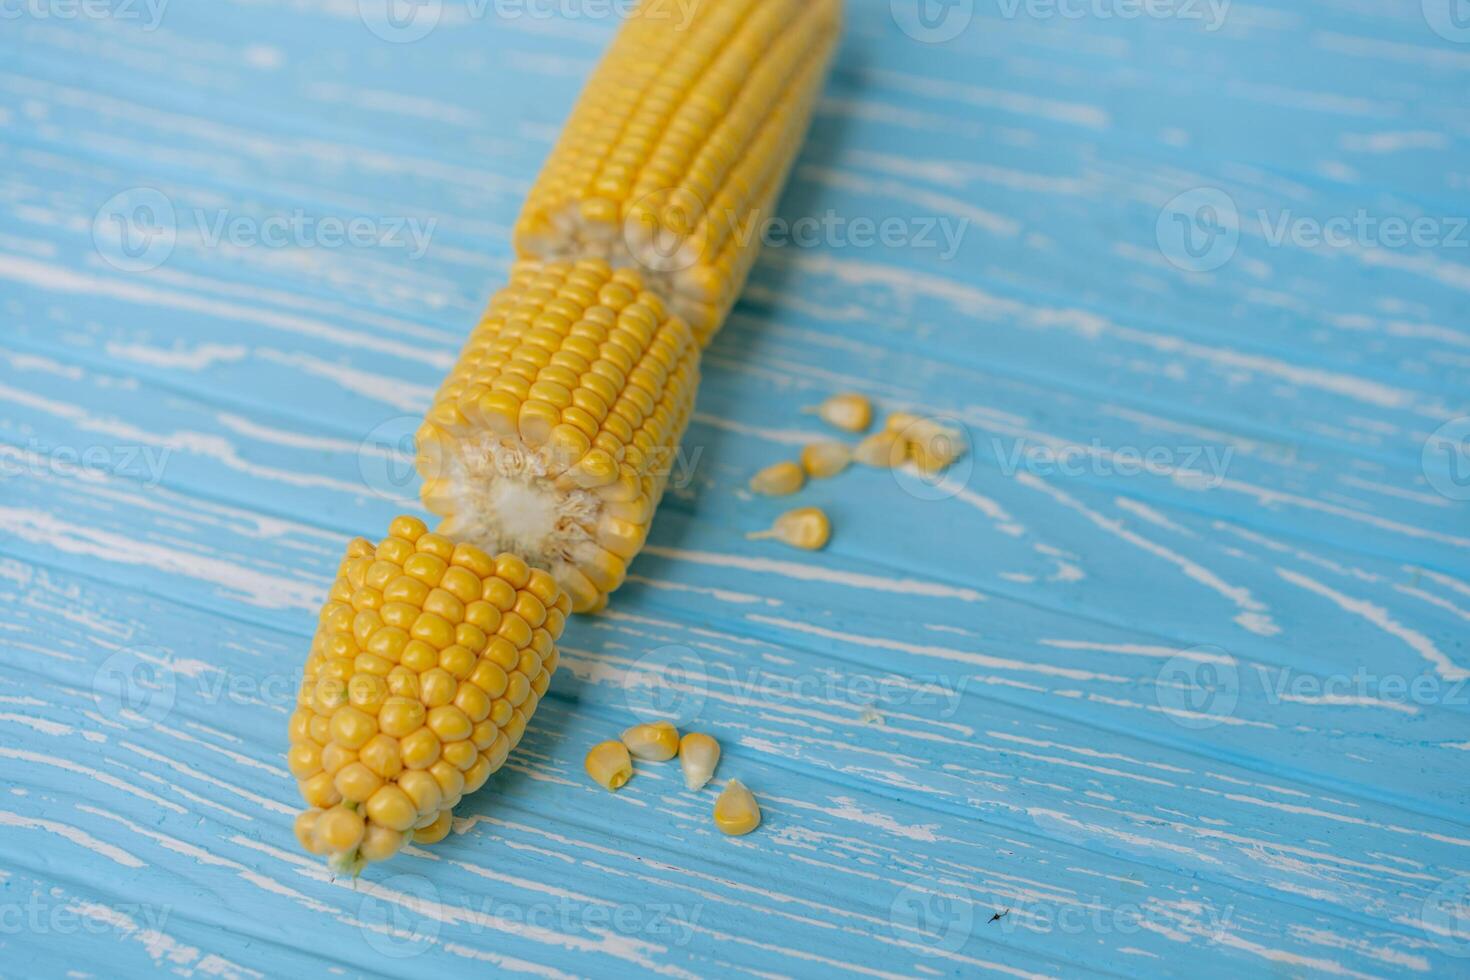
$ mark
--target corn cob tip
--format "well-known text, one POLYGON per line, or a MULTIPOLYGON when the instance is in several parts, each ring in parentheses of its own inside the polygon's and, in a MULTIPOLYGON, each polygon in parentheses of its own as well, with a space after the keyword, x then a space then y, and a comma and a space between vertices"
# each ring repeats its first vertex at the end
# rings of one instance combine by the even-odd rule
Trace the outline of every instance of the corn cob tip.
POLYGON ((506 552, 497 556, 429 531, 419 518, 399 517, 379 544, 360 538, 351 542, 321 612, 289 729, 287 761, 308 807, 296 819, 293 832, 306 852, 325 857, 335 873, 357 875, 367 863, 389 859, 407 843, 434 844, 450 832, 452 809, 498 770, 521 737, 559 662, 556 646, 571 604, 551 575, 506 552))

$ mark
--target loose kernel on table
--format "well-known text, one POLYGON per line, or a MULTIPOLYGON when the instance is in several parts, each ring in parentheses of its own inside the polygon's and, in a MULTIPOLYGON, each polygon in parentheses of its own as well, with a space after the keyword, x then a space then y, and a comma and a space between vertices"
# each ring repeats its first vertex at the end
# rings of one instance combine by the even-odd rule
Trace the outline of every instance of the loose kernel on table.
POLYGON ((894 468, 902 465, 908 454, 908 445, 895 431, 883 430, 867 437, 858 444, 853 453, 855 460, 864 465, 880 468, 894 468))
POLYGON ((792 547, 807 550, 820 550, 829 542, 831 534, 831 524, 826 514, 818 508, 810 507, 791 510, 779 516, 769 530, 749 533, 745 536, 750 540, 776 539, 792 547))
POLYGON ((633 757, 646 761, 662 762, 673 758, 678 753, 680 745, 679 734, 671 722, 661 721, 633 726, 622 732, 621 740, 633 757))
POLYGON ((679 746, 679 756, 687 790, 697 791, 703 788, 711 779, 719 760, 721 751, 718 742, 712 737, 704 733, 690 732, 682 737, 679 746))
POLYGON ((749 482, 749 487, 752 492, 769 496, 782 496, 792 494, 801 489, 805 482, 806 474, 801 466, 791 461, 784 461, 769 466, 755 474, 749 482))
POLYGON ((837 428, 854 433, 866 431, 871 424, 873 413, 871 402, 863 395, 849 392, 832 396, 816 407, 815 411, 825 422, 837 428))
POLYGON ((609 790, 615 791, 621 788, 632 775, 632 763, 627 747, 620 741, 607 740, 596 745, 588 752, 584 762, 584 766, 589 776, 600 785, 609 790))
POLYGON ((761 821, 761 812, 754 796, 749 789, 737 780, 731 779, 717 799, 714 808, 714 820, 717 828, 727 835, 736 836, 747 834, 757 828, 761 821))
POLYGON ((825 441, 806 445, 801 454, 802 467, 809 476, 819 479, 829 478, 837 475, 847 468, 853 457, 851 448, 844 443, 833 441, 825 441))

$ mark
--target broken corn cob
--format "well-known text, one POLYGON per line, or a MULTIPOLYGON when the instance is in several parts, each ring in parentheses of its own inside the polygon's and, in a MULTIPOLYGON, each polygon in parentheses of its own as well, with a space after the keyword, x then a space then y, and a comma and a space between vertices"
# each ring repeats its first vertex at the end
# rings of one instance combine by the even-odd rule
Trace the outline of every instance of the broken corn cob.
POLYGON ((417 437, 424 506, 443 518, 439 532, 492 551, 509 550, 555 575, 577 612, 598 610, 624 579, 628 562, 639 552, 673 468, 676 449, 691 413, 698 380, 699 349, 685 321, 671 315, 634 270, 615 271, 600 259, 572 263, 517 263, 509 285, 496 295, 441 389, 417 437))
POLYGON ((558 664, 556 645, 571 603, 549 574, 508 553, 493 557, 476 547, 433 534, 415 517, 398 517, 378 545, 360 537, 350 543, 320 617, 289 728, 288 765, 309 808, 296 819, 296 835, 309 852, 328 856, 333 869, 354 875, 367 862, 387 860, 408 841, 431 844, 448 834, 452 808, 500 768, 518 743, 558 664))
POLYGON ((665 3, 642 3, 623 26, 578 102, 515 227, 515 244, 521 257, 544 259, 600 257, 619 267, 638 267, 707 345, 733 303, 757 255, 762 233, 806 130, 840 31, 841 0, 702 0, 681 18, 665 3))

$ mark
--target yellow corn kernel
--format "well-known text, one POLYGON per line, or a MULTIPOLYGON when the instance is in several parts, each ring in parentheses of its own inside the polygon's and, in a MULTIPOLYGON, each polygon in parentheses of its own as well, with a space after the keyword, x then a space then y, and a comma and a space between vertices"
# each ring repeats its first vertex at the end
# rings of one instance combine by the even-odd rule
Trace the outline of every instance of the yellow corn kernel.
POLYGON ((687 789, 697 791, 703 788, 712 778, 721 754, 720 746, 714 738, 704 733, 690 732, 681 737, 679 748, 679 757, 687 789))
POLYGON ((966 448, 964 433, 933 419, 920 417, 911 413, 899 412, 890 416, 885 424, 885 429, 896 434, 904 443, 908 456, 923 473, 932 475, 943 471, 964 455, 966 448))
POLYGON ((382 788, 370 798, 365 807, 367 815, 374 824, 400 831, 409 830, 418 817, 417 805, 411 797, 397 785, 393 784, 382 788))
POLYGON ((807 550, 820 550, 829 542, 831 534, 830 520, 822 510, 812 507, 790 510, 779 516, 771 528, 765 531, 748 533, 746 537, 751 540, 776 539, 792 547, 807 550))
POLYGON ((355 849, 361 841, 365 831, 365 825, 361 816, 354 810, 344 806, 336 806, 322 813, 316 822, 314 829, 315 839, 329 852, 336 853, 349 852, 355 849))
MULTIPOLYGON (((454 614, 486 635, 503 637, 518 645, 543 623, 598 608, 624 579, 627 563, 643 545, 650 519, 677 466, 675 452, 691 414, 699 375, 700 347, 686 321, 674 316, 634 270, 615 271, 605 262, 589 259, 575 262, 519 262, 464 347, 458 365, 441 386, 418 437, 424 505, 442 517, 439 533, 490 552, 511 546, 521 558, 455 565, 494 583, 473 599, 466 580, 452 569, 433 575, 434 569, 404 566, 411 576, 439 589, 424 600, 438 610, 409 624, 412 635, 441 650, 454 614), (568 597, 548 600, 541 593, 558 584, 568 597)), ((411 562, 437 557, 418 552, 411 562)))
POLYGON ((455 543, 408 518, 393 522, 395 533, 376 546, 361 539, 350 544, 327 604, 330 608, 344 595, 365 606, 350 617, 324 611, 307 663, 303 685, 312 703, 293 712, 288 727, 293 739, 287 760, 309 809, 298 820, 296 834, 305 850, 328 856, 333 871, 356 874, 366 862, 388 859, 408 840, 440 839, 462 794, 478 787, 499 766, 530 717, 559 658, 555 646, 571 603, 546 572, 532 572, 523 561, 505 553, 493 558, 471 545, 455 543), (535 670, 539 689, 518 672, 521 701, 495 713, 491 701, 507 691, 506 671, 497 662, 535 670), (393 597, 380 605, 370 591, 393 597), (499 631, 491 643, 483 625, 499 631), (502 606, 512 630, 499 621, 502 606), (481 757, 479 742, 491 752, 481 757))
POLYGON ((829 478, 837 475, 847 468, 853 458, 852 449, 846 444, 833 441, 825 441, 811 444, 804 447, 801 454, 801 465, 809 476, 819 479, 829 478))
POLYGON ((587 754, 584 764, 587 773, 596 782, 608 790, 615 791, 621 788, 632 775, 632 764, 628 748, 620 741, 609 740, 595 745, 587 754))
POLYGON ((719 831, 732 836, 740 836, 749 833, 758 827, 761 821, 761 812, 754 796, 749 789, 737 780, 731 779, 717 799, 714 806, 714 821, 719 831))
POLYGON ((369 824, 359 848, 361 857, 368 862, 380 862, 389 859, 399 851, 405 842, 405 837, 401 832, 376 824, 369 824))
POLYGON ((334 778, 334 785, 347 803, 365 803, 383 784, 383 779, 363 763, 354 762, 338 771, 334 778))
POLYGON ((865 437, 854 450, 854 459, 863 465, 880 468, 894 468, 902 465, 907 458, 909 445, 897 434, 887 429, 865 437))
POLYGON ((660 721, 632 726, 622 733, 621 740, 633 757, 646 761, 662 762, 673 758, 679 751, 680 740, 677 730, 670 722, 660 721))
POLYGON ((315 835, 315 830, 318 820, 325 811, 314 808, 300 812, 294 823, 294 832, 301 846, 311 854, 326 854, 326 849, 319 841, 315 835))
POLYGON ((450 811, 442 810, 427 826, 415 829, 413 833, 413 841, 418 844, 432 845, 441 841, 450 833, 452 822, 450 811))
POLYGON ((826 423, 847 432, 858 433, 866 431, 872 423, 873 411, 871 402, 864 395, 849 392, 832 396, 810 410, 814 412, 826 423))
MULTIPOLYGON (((806 129, 840 31, 841 0, 726 0, 691 4, 683 17, 672 17, 657 4, 642 4, 628 17, 573 112, 515 227, 518 254, 541 259, 596 256, 616 266, 643 270, 675 312, 691 324, 703 345, 716 333, 759 252, 762 223, 768 220, 806 129)), ((626 298, 626 282, 587 285, 609 304, 626 298)))
POLYGON ((787 460, 769 466, 755 474, 749 482, 749 487, 752 492, 770 496, 782 496, 796 493, 804 485, 806 475, 801 465, 787 460))

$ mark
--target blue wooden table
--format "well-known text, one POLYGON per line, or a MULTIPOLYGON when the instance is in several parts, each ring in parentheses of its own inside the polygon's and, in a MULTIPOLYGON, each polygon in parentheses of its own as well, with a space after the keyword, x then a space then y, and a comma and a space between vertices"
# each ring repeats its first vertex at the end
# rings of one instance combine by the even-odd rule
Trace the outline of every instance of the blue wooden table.
POLYGON ((286 719, 318 606, 346 541, 417 505, 406 436, 509 262, 508 227, 623 4, 433 0, 415 9, 354 0, 31 0, 3 6, 0 52, 0 974, 17 977, 402 975, 673 976, 1463 975, 1470 970, 1470 642, 1470 22, 1449 2, 1003 0, 993 3, 854 0, 834 76, 743 302, 708 354, 684 472, 609 612, 571 623, 553 689, 512 762, 462 808, 455 836, 350 880, 334 879, 291 836, 297 793, 284 765, 286 719), (937 487, 908 474, 854 470, 797 498, 832 513, 834 543, 814 556, 747 539, 787 502, 751 499, 744 481, 821 431, 804 408, 841 389, 964 424, 973 452, 937 487), (713 733, 766 812, 757 834, 727 840, 671 767, 647 766, 615 797, 581 775, 586 748, 655 709, 713 733))

